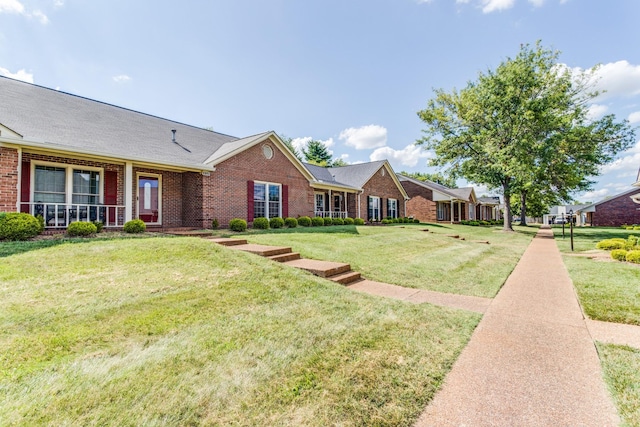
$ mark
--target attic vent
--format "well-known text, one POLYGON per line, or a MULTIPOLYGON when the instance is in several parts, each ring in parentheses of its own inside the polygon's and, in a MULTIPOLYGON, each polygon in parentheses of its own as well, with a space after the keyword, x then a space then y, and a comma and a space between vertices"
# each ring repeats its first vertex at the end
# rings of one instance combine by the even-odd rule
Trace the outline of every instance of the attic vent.
POLYGON ((176 134, 177 130, 175 129, 173 129, 171 130, 172 134, 172 142, 176 143, 176 134))

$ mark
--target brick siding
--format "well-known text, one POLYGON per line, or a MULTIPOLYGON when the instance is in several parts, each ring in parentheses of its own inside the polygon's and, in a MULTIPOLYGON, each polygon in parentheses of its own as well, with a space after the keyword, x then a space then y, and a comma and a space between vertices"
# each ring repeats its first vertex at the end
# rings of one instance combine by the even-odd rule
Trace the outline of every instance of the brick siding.
MULTIPOLYGON (((401 191, 387 169, 383 166, 363 185, 363 192, 360 196, 360 217, 368 221, 368 196, 381 197, 381 214, 382 218, 388 217, 387 204, 388 198, 392 198, 397 200, 398 208, 398 217, 406 217, 404 201, 404 197, 401 191), (380 172, 384 169, 384 175, 380 172)), ((358 199, 356 195, 349 195, 348 199, 348 209, 349 215, 353 217, 358 216, 358 208, 357 203, 358 199)))
POLYGON ((407 215, 418 219, 422 222, 437 222, 437 203, 433 201, 433 191, 410 181, 401 181, 402 184, 410 199, 407 203, 407 215))
POLYGON ((596 206, 596 210, 592 215, 592 226, 620 226, 624 224, 632 225, 633 224, 640 224, 640 204, 636 204, 631 200, 630 196, 640 193, 640 187, 636 191, 612 198, 596 206))
POLYGON ((18 153, 17 149, 0 147, 0 212, 15 212, 17 208, 18 194, 18 153))

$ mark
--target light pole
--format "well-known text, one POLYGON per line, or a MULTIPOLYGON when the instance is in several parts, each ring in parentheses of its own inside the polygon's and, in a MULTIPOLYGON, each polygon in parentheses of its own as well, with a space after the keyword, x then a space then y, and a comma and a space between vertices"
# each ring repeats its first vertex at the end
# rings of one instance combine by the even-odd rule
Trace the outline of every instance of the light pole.
POLYGON ((573 212, 571 209, 569 212, 570 219, 569 217, 570 223, 570 232, 571 248, 572 253, 574 250, 573 229, 573 212))
POLYGON ((562 232, 563 240, 565 237, 565 223, 566 219, 564 211, 562 214, 563 221, 562 219, 562 232))

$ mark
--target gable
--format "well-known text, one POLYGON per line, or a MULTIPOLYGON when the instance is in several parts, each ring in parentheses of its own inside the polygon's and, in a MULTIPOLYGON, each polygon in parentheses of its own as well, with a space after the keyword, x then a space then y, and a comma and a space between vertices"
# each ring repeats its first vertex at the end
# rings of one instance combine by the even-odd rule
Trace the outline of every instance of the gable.
POLYGON ((8 127, 3 125, 4 124, 0 123, 0 137, 18 138, 22 138, 22 135, 19 134, 8 127))

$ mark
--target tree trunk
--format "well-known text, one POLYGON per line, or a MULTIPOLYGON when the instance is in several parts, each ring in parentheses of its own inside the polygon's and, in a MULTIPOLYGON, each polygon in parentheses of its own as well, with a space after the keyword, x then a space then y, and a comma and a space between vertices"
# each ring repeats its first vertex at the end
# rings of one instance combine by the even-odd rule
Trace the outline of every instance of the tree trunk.
POLYGON ((508 179, 503 180, 503 189, 504 207, 505 205, 504 212, 504 220, 503 231, 508 232, 513 232, 512 223, 512 219, 510 198, 511 194, 510 193, 511 189, 510 188, 510 183, 508 179))
POLYGON ((527 193, 524 189, 521 193, 521 204, 520 225, 526 226, 527 225, 526 220, 526 203, 527 193))

